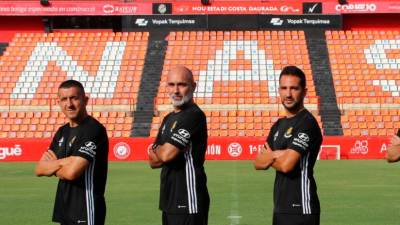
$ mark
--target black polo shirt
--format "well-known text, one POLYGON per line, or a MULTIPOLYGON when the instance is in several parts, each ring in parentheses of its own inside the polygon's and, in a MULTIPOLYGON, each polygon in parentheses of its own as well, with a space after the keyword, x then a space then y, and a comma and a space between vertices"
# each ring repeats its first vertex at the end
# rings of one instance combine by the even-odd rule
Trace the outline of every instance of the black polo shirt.
POLYGON ((89 161, 89 165, 78 179, 71 181, 63 180, 59 180, 55 201, 53 216, 53 221, 63 224, 68 224, 95 225, 104 224, 106 209, 104 195, 107 177, 108 159, 108 139, 105 127, 92 117, 88 116, 83 122, 76 127, 71 127, 67 124, 59 128, 55 135, 49 149, 54 151, 59 159, 71 156, 77 156, 85 158, 89 161))
POLYGON ((181 111, 176 113, 172 112, 165 117, 162 123, 156 139, 155 144, 161 145, 167 142, 177 147, 180 151, 176 158, 169 162, 164 164, 161 172, 160 195, 160 210, 172 214, 194 214, 202 212, 208 212, 209 202, 209 197, 206 184, 207 180, 203 165, 205 160, 205 154, 207 146, 207 126, 205 114, 202 111, 196 104, 190 104, 183 107, 181 111))
POLYGON ((322 136, 320 128, 316 120, 310 112, 305 109, 293 117, 289 118, 281 118, 273 125, 267 139, 267 141, 272 150, 278 150, 291 149, 297 151, 301 156, 300 160, 295 166, 293 170, 288 173, 283 173, 276 170, 276 175, 274 187, 274 213, 299 214, 320 214, 320 205, 317 193, 317 189, 315 180, 313 176, 313 168, 319 152, 322 141, 322 136))

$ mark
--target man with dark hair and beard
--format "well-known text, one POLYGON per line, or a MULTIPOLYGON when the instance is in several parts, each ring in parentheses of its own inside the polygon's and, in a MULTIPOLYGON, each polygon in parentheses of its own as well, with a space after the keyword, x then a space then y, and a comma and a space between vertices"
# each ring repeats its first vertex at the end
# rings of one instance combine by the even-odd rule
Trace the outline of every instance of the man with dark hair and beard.
POLYGON ((317 191, 316 183, 313 176, 313 168, 317 158, 322 141, 322 136, 320 128, 316 120, 310 112, 304 108, 304 99, 307 92, 305 75, 300 69, 294 66, 287 66, 282 71, 279 78, 279 94, 286 113, 285 117, 278 120, 272 127, 266 141, 265 147, 257 156, 253 164, 257 170, 266 170, 272 166, 276 171, 276 175, 274 187, 274 202, 273 225, 320 225, 320 206, 317 191))
POLYGON ((207 146, 207 126, 205 114, 193 101, 193 93, 196 87, 192 72, 184 66, 178 66, 170 71, 167 78, 167 88, 174 110, 166 116, 161 124, 159 131, 152 149, 149 153, 149 163, 152 168, 162 168, 161 175, 159 208, 162 212, 162 225, 208 225, 208 219, 209 203, 210 201, 206 184, 207 180, 203 165, 207 146))

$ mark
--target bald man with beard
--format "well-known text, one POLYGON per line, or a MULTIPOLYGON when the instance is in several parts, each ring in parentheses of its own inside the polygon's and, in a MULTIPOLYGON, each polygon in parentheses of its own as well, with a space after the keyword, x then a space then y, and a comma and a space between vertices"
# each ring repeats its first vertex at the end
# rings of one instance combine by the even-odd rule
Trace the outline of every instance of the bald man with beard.
POLYGON ((207 225, 210 200, 206 183, 207 179, 204 168, 205 154, 207 146, 207 128, 206 117, 204 113, 193 101, 193 96, 196 86, 194 81, 192 72, 187 68, 183 66, 179 66, 172 69, 169 73, 167 79, 167 90, 173 106, 173 111, 166 116, 162 122, 152 150, 149 154, 149 163, 151 168, 161 168, 160 198, 159 207, 162 212, 162 225, 207 225))

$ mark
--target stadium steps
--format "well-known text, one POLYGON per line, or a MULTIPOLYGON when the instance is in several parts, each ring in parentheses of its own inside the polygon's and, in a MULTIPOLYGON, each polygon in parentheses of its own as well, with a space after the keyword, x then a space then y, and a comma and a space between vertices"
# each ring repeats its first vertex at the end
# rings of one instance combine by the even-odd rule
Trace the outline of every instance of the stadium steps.
POLYGON ((323 125, 324 135, 331 136, 338 136, 343 135, 343 129, 341 123, 341 119, 340 111, 338 107, 336 97, 329 59, 329 55, 325 37, 324 30, 318 30, 314 29, 312 30, 305 30, 306 41, 313 73, 313 78, 317 94, 320 98, 320 111, 322 123, 323 125))
POLYGON ((146 55, 143 71, 138 94, 138 98, 136 106, 136 110, 134 113, 134 120, 133 129, 131 135, 133 137, 149 137, 151 128, 152 120, 154 113, 154 99, 157 94, 163 67, 164 61, 164 57, 166 52, 167 44, 165 37, 168 33, 161 31, 154 31, 150 32, 148 45, 148 49, 146 55))
POLYGON ((8 43, 0 43, 0 56, 2 56, 4 51, 5 51, 8 46, 8 43))

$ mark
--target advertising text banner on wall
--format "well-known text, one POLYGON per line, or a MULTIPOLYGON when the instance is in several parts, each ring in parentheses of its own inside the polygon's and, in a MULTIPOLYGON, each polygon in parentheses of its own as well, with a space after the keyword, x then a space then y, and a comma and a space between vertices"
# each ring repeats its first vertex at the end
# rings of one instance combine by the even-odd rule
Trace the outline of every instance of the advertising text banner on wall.
POLYGON ((187 15, 269 15, 289 15, 312 14, 361 14, 365 13, 369 14, 380 13, 400 13, 400 2, 395 0, 375 1, 368 1, 356 0, 352 1, 347 4, 339 4, 338 1, 308 1, 304 0, 294 1, 242 1, 238 0, 226 1, 221 0, 217 1, 210 1, 212 4, 204 5, 199 1, 174 1, 170 2, 154 3, 150 1, 146 2, 103 1, 61 1, 48 1, 51 3, 46 6, 41 5, 39 0, 35 1, 0 1, 0 16, 40 16, 63 15, 100 15, 105 16, 128 15, 150 15, 154 14, 187 15))
MULTIPOLYGON (((323 145, 321 147, 319 158, 322 159, 383 159, 387 150, 387 148, 390 142, 388 137, 324 137, 323 145)), ((252 160, 262 148, 265 141, 265 138, 209 138, 206 156, 206 160, 252 160)), ((0 142, 0 161, 35 161, 39 160, 43 152, 46 151, 51 141, 50 139, 2 139, 0 142)), ((113 161, 126 161, 147 160, 148 152, 153 142, 153 138, 110 138, 109 159, 113 161)))

